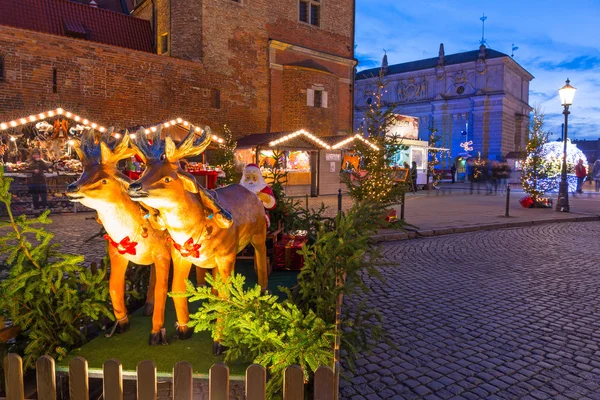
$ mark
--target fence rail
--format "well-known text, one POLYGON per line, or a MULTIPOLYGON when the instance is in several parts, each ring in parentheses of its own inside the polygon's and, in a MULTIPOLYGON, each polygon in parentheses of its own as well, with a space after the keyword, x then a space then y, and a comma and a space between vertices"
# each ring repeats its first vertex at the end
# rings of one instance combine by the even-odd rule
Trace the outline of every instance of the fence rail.
MULTIPOLYGON (((42 356, 36 363, 37 400, 57 400, 55 362, 50 356, 42 356)), ((6 390, 6 400, 24 400, 24 382, 21 356, 9 353, 4 359, 6 390)), ((76 357, 69 362, 69 400, 89 400, 89 385, 87 361, 80 357, 76 357)), ((103 366, 103 400, 123 400, 122 364, 114 359, 105 362, 103 366)), ((137 400, 156 400, 158 395, 156 365, 151 361, 142 361, 137 366, 137 400)), ((173 369, 173 400, 192 400, 193 392, 193 368, 188 362, 178 362, 173 369)), ((246 369, 245 396, 246 400, 266 400, 266 369, 259 365, 251 365, 246 369)), ((229 368, 224 364, 213 364, 209 374, 209 400, 229 400, 229 368)), ((305 388, 303 370, 295 365, 287 368, 284 373, 283 392, 283 400, 304 400, 305 388)), ((332 369, 322 365, 315 371, 314 400, 333 400, 337 397, 335 392, 336 378, 332 369)))

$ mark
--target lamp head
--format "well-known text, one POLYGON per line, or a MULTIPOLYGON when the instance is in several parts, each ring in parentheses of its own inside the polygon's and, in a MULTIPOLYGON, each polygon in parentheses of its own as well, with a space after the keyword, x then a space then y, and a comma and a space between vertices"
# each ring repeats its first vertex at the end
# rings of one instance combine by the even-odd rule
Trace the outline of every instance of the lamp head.
POLYGON ((561 102, 561 105, 565 106, 569 106, 572 105, 575 93, 577 89, 574 87, 570 85, 570 81, 568 78, 566 81, 566 85, 559 89, 559 94, 561 102))

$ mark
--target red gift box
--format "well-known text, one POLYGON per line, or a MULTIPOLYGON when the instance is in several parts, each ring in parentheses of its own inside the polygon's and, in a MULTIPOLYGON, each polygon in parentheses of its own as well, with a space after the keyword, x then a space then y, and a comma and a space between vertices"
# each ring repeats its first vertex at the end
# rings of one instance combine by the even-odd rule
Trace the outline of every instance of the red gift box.
POLYGON ((534 203, 532 198, 530 196, 526 196, 522 198, 519 201, 523 208, 530 208, 532 207, 534 203))
POLYGON ((304 260, 303 256, 297 253, 302 248, 307 239, 306 236, 306 232, 299 231, 294 233, 290 233, 282 235, 282 239, 274 246, 275 269, 295 270, 299 270, 303 267, 304 260))

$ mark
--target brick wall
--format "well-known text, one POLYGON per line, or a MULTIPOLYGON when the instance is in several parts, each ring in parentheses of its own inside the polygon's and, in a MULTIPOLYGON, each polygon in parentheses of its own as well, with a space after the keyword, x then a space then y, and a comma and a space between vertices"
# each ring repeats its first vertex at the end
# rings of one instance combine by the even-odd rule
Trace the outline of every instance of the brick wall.
POLYGON ((60 37, 17 29, 2 27, 0 31, 0 54, 5 56, 5 80, 0 83, 0 120, 4 121, 60 107, 76 112, 102 124, 123 127, 160 121, 179 116, 200 124, 209 124, 214 128, 226 122, 236 135, 265 132, 267 128, 268 103, 265 99, 268 91, 264 82, 245 81, 242 86, 236 77, 207 72, 202 64, 75 39, 60 37), (214 87, 221 90, 221 109, 211 108, 211 91, 214 87), (58 92, 52 93, 52 69, 57 68, 58 92))

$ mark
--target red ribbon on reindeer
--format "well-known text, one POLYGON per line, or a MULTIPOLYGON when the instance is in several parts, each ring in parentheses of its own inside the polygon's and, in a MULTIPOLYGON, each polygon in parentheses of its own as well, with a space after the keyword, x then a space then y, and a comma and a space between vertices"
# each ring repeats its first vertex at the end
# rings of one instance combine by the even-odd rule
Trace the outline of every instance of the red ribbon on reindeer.
POLYGON ((195 244, 193 238, 191 237, 185 242, 183 246, 176 243, 171 237, 167 238, 172 242, 176 250, 178 250, 183 257, 188 257, 199 258, 199 249, 201 248, 201 244, 195 244))
POLYGON ((128 236, 123 239, 118 243, 113 240, 108 234, 104 234, 104 239, 108 241, 114 248, 116 248, 119 254, 127 254, 136 255, 136 251, 135 247, 137 246, 138 242, 132 242, 128 236))

